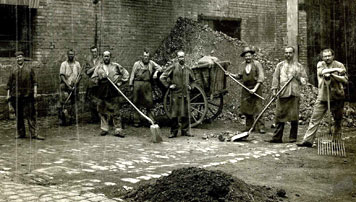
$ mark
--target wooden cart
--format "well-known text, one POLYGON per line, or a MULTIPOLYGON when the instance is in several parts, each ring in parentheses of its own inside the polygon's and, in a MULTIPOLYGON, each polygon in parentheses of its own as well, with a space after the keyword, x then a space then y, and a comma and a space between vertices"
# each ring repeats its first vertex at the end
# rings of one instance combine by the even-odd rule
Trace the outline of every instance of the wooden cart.
MULTIPOLYGON (((201 64, 191 67, 197 80, 191 85, 192 89, 190 92, 190 113, 191 117, 190 119, 192 127, 196 126, 204 121, 211 121, 218 117, 222 111, 223 107, 223 96, 227 93, 226 86, 226 77, 223 71, 215 64, 205 63, 207 64, 201 64)), ((171 118, 171 91, 167 90, 164 97, 164 109, 169 118, 171 118)), ((226 70, 230 63, 229 61, 221 61, 217 63, 219 63, 226 70)))

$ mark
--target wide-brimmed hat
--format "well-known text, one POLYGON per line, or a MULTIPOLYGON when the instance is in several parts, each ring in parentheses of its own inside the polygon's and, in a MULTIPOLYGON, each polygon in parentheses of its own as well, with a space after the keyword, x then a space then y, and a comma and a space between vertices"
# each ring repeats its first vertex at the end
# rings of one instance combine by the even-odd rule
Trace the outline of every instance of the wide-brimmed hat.
POLYGON ((247 46, 248 47, 245 47, 243 51, 240 55, 242 57, 244 57, 245 54, 249 52, 249 53, 254 54, 255 52, 253 49, 247 46))

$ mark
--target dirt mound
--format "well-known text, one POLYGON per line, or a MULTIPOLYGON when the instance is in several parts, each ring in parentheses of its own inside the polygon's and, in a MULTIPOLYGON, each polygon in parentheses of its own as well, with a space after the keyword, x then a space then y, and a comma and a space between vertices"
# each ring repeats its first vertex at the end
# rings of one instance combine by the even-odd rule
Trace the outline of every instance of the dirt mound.
POLYGON ((164 202, 168 201, 172 202, 177 201, 202 201, 206 202, 215 201, 281 201, 282 198, 277 196, 277 192, 273 192, 271 188, 250 185, 244 182, 243 181, 221 171, 211 171, 199 168, 189 167, 175 170, 168 176, 159 178, 155 183, 142 185, 125 196, 124 200, 135 201, 147 201, 164 202))
MULTIPOLYGON (((178 50, 184 50, 186 54, 186 63, 191 66, 195 65, 199 59, 206 55, 211 55, 222 60, 229 60, 232 64, 227 68, 231 73, 236 73, 239 65, 243 60, 240 54, 245 46, 250 44, 231 37, 221 32, 215 31, 205 25, 188 18, 178 18, 178 19, 170 34, 162 43, 155 53, 153 59, 163 66, 170 64, 175 57, 178 50)), ((217 118, 224 119, 228 119, 237 121, 243 124, 244 120, 241 119, 239 107, 240 94, 241 88, 235 83, 231 79, 227 79, 227 85, 228 95, 224 97, 224 108, 223 113, 217 118)), ((271 97, 271 85, 274 70, 276 66, 283 58, 274 58, 266 51, 257 47, 253 47, 256 51, 255 58, 264 66, 266 80, 263 84, 263 95, 266 99, 263 104, 267 104, 271 97)), ((306 86, 301 89, 300 124, 308 124, 313 109, 313 105, 317 96, 317 91, 316 87, 306 86)), ((356 107, 348 107, 345 114, 347 116, 345 126, 356 126, 356 122, 352 122, 356 117, 356 107)), ((274 114, 275 104, 274 102, 264 114, 264 119, 274 121, 274 114)))

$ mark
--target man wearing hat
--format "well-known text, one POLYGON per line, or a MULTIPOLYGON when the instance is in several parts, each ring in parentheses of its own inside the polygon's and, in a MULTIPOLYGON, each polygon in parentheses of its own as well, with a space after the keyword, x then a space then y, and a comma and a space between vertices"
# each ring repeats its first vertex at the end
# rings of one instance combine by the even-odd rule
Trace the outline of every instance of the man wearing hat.
POLYGON ((179 127, 179 118, 181 122, 181 132, 182 136, 192 136, 188 130, 189 125, 188 110, 188 104, 187 100, 188 96, 188 91, 191 90, 190 83, 195 80, 192 70, 185 64, 185 59, 183 51, 178 51, 177 56, 179 60, 176 61, 164 71, 160 77, 162 84, 171 90, 172 94, 172 108, 171 133, 169 138, 173 138, 177 136, 179 127))
MULTIPOLYGON (((240 56, 244 57, 245 61, 241 63, 237 74, 231 74, 236 78, 242 80, 242 84, 250 90, 246 90, 244 87, 241 91, 241 98, 240 111, 246 118, 246 127, 244 131, 248 131, 252 127, 255 117, 262 109, 262 100, 255 95, 254 94, 262 95, 262 87, 261 85, 264 80, 264 72, 261 63, 253 59, 253 54, 256 52, 251 48, 246 46, 240 56)), ((263 121, 260 119, 257 124, 256 127, 260 133, 265 133, 263 121)))
POLYGON ((24 54, 21 50, 15 53, 16 59, 16 67, 11 71, 7 85, 7 99, 11 104, 15 111, 16 116, 17 134, 16 138, 26 138, 26 131, 24 121, 24 119, 27 119, 31 138, 39 140, 44 140, 44 138, 38 135, 36 131, 36 122, 35 99, 37 96, 37 83, 34 70, 27 64, 24 63, 24 54))
POLYGON ((121 120, 120 107, 119 93, 117 90, 108 79, 109 79, 119 87, 125 82, 127 82, 129 78, 129 74, 127 70, 117 63, 111 61, 111 54, 108 50, 103 53, 103 62, 96 67, 92 76, 93 81, 98 84, 98 88, 97 96, 99 99, 98 110, 101 121, 101 131, 100 135, 104 136, 108 134, 110 129, 109 122, 112 120, 114 127, 114 135, 118 137, 124 137, 121 120))

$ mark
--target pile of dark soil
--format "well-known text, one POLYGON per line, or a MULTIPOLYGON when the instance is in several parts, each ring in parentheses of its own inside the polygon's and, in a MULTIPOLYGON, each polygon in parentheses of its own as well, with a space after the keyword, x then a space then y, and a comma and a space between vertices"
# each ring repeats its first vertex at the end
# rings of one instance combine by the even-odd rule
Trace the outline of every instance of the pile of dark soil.
POLYGON ((171 201, 169 202, 180 201, 201 201, 203 202, 218 201, 280 201, 284 199, 278 196, 277 197, 277 192, 270 188, 258 186, 250 185, 241 180, 234 177, 221 171, 211 171, 199 168, 191 167, 174 170, 169 176, 159 178, 156 182, 142 185, 120 198, 130 201, 145 201, 164 202, 171 201))

